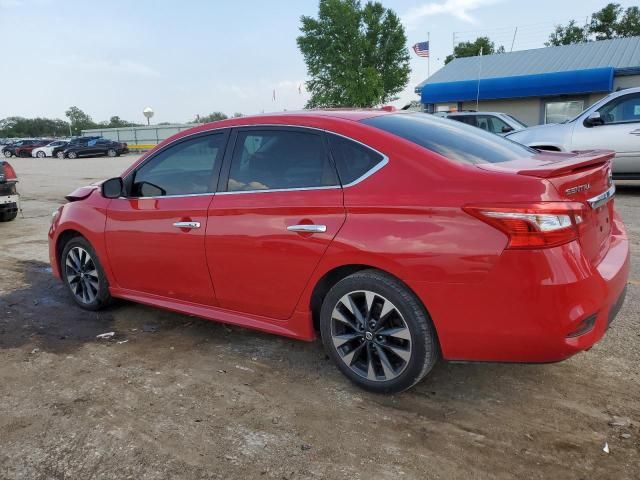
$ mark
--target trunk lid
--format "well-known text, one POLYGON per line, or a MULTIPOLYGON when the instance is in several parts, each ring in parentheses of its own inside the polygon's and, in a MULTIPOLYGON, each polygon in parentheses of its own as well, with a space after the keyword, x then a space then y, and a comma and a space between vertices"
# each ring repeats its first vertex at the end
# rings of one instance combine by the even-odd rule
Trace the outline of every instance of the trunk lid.
POLYGON ((593 264, 599 263, 608 249, 614 214, 614 206, 613 195, 615 191, 611 171, 611 162, 615 154, 613 151, 592 150, 572 153, 542 152, 529 158, 508 162, 478 165, 479 168, 492 171, 511 172, 516 174, 544 179, 554 187, 558 197, 551 199, 572 202, 581 202, 584 206, 584 217, 580 227, 579 239, 585 255, 593 264))

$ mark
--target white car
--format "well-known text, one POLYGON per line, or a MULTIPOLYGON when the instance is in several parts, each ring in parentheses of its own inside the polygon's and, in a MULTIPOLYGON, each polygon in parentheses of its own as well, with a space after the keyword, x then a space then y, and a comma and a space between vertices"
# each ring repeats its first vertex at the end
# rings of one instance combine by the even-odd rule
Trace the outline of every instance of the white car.
POLYGON ((52 152, 54 148, 68 144, 70 142, 63 140, 56 140, 42 147, 35 148, 32 152, 32 157, 43 158, 52 156, 52 152))
POLYGON ((613 164, 613 175, 615 179, 640 179, 640 87, 621 90, 606 97, 585 110, 574 118, 563 123, 537 126, 508 134, 507 138, 528 146, 542 150, 562 151, 566 152, 583 150, 602 149, 614 150, 616 154, 613 164))
POLYGON ((500 112, 482 112, 460 111, 447 113, 443 116, 447 118, 465 123, 502 136, 515 131, 519 131, 528 127, 525 124, 511 115, 500 112))

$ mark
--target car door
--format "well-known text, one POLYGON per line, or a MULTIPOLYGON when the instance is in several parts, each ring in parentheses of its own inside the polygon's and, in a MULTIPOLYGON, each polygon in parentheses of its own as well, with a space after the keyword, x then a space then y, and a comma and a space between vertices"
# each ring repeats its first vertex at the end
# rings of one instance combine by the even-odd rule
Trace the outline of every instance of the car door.
POLYGON ((594 112, 590 111, 576 121, 572 139, 572 150, 605 149, 615 150, 616 154, 613 164, 613 174, 640 174, 640 92, 616 97, 596 110, 600 113, 602 124, 598 125, 590 125, 584 120, 594 112))
POLYGON ((216 305, 215 297, 205 254, 205 236, 208 208, 214 195, 228 132, 220 131, 190 137, 176 141, 153 155, 127 176, 124 180, 127 197, 112 200, 108 207, 105 235, 110 265, 119 286, 125 289, 205 305, 216 305))
POLYGON ((264 127, 234 129, 226 156, 218 192, 211 203, 207 225, 206 246, 207 259, 220 306, 229 310, 283 320, 290 317, 311 275, 330 243, 341 227, 345 219, 342 190, 322 132, 304 128, 264 127))

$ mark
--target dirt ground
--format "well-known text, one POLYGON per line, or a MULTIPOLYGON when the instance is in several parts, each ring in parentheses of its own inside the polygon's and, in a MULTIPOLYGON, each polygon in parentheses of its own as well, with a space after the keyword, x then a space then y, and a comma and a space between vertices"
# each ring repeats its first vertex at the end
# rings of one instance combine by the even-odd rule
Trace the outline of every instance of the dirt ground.
POLYGON ((327 359, 319 342, 307 344, 124 302, 102 313, 87 313, 75 307, 60 283, 49 274, 46 237, 51 213, 75 187, 118 174, 135 158, 131 155, 116 159, 52 160, 12 159, 21 180, 24 218, 0 225, 0 479, 79 479, 102 478, 161 479, 257 478, 446 479, 469 478, 640 479, 640 183, 620 183, 617 202, 632 239, 633 266, 626 303, 604 340, 590 351, 555 365, 439 364, 430 376, 409 392, 394 396, 371 395, 349 384, 327 359), (113 340, 97 340, 96 335, 115 330, 113 340), (606 441, 611 453, 602 451, 606 441))

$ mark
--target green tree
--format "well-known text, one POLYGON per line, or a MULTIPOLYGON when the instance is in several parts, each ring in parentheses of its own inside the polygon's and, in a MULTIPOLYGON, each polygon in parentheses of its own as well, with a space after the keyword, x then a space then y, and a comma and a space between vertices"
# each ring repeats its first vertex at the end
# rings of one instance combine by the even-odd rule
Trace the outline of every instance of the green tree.
POLYGON ((456 45, 454 49, 454 53, 452 55, 448 55, 445 59, 445 64, 447 64, 456 58, 478 56, 482 51, 482 55, 486 55, 504 53, 505 51, 504 46, 495 47, 495 43, 485 36, 486 37, 479 37, 474 41, 462 42, 456 45))
POLYGON ((19 117, 8 117, 0 121, 0 137, 7 137, 11 138, 20 137, 48 137, 68 135, 69 131, 69 124, 63 120, 57 119, 50 119, 41 117, 30 119, 19 117))
POLYGON ((589 41, 589 28, 579 26, 575 20, 571 20, 566 26, 556 25, 554 32, 550 35, 548 41, 544 43, 547 46, 553 46, 566 45, 585 42, 589 41))
POLYGON ((404 89, 409 79, 410 70, 405 31, 398 17, 392 10, 386 9, 378 2, 369 1, 363 6, 359 0, 320 0, 317 18, 301 16, 301 34, 297 39, 298 46, 304 58, 310 79, 306 84, 307 89, 312 95, 306 107, 371 107, 388 102, 404 89))
POLYGON ((589 28, 590 33, 595 35, 596 40, 610 39, 618 37, 618 19, 623 11, 620 5, 616 3, 610 3, 599 11, 592 14, 591 20, 589 28))
POLYGON ((640 36, 640 7, 634 6, 626 9, 625 13, 619 21, 617 25, 617 34, 622 37, 640 36))
POLYGON ((108 122, 104 121, 99 124, 107 128, 119 128, 137 126, 141 126, 141 124, 138 124, 124 120, 123 120, 118 116, 112 116, 108 122))
POLYGON ((74 134, 80 134, 82 129, 87 129, 96 128, 98 125, 94 123, 91 117, 76 106, 71 106, 65 113, 70 123, 74 134))
POLYGON ((226 119, 229 117, 222 112, 217 111, 209 114, 210 115, 203 116, 197 115, 195 119, 188 123, 205 123, 217 121, 226 119))

